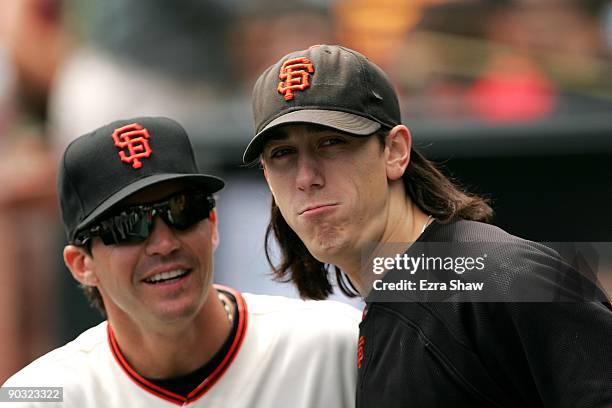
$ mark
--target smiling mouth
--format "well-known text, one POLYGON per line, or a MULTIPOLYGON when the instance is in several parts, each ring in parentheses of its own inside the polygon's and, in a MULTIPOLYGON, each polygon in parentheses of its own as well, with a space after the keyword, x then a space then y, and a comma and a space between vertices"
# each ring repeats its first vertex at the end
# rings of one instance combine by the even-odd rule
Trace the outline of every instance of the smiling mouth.
POLYGON ((143 280, 146 283, 155 285, 165 283, 170 283, 175 282, 190 274, 192 270, 182 269, 178 269, 159 273, 152 276, 143 280))

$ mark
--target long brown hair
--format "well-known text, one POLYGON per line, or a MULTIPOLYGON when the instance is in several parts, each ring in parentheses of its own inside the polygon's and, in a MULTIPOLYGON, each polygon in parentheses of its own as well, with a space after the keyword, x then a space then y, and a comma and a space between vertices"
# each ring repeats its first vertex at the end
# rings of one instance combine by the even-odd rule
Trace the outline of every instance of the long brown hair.
MULTIPOLYGON (((416 150, 412 149, 409 164, 402 178, 406 193, 422 211, 435 217, 438 222, 446 223, 459 219, 487 222, 491 219, 493 212, 486 199, 464 191, 457 184, 442 173, 435 165, 416 150)), ((311 255, 303 242, 285 221, 274 199, 272 197, 269 222, 265 236, 265 253, 275 279, 282 282, 294 282, 301 297, 320 300, 326 298, 333 293, 333 286, 330 277, 331 266, 319 261, 311 255), (280 263, 275 263, 272 258, 273 247, 272 242, 273 238, 277 241, 280 252, 280 263)), ((336 281, 341 291, 348 296, 354 297, 359 295, 337 266, 333 266, 336 281)), ((390 129, 381 129, 372 135, 378 138, 383 149, 390 129)))

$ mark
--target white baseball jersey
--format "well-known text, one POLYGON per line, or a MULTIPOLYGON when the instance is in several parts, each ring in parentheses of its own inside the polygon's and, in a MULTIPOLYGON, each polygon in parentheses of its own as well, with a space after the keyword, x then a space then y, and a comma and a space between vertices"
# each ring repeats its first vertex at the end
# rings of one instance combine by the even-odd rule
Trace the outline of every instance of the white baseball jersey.
POLYGON ((63 387, 63 402, 16 402, 15 407, 66 408, 126 407, 169 408, 179 406, 185 407, 262 408, 315 408, 354 407, 356 379, 356 344, 361 313, 348 305, 330 301, 304 301, 275 296, 232 293, 237 299, 239 319, 236 337, 220 365, 186 398, 154 385, 134 371, 119 350, 109 325, 105 322, 84 332, 73 341, 39 358, 9 379, 3 386, 63 387))

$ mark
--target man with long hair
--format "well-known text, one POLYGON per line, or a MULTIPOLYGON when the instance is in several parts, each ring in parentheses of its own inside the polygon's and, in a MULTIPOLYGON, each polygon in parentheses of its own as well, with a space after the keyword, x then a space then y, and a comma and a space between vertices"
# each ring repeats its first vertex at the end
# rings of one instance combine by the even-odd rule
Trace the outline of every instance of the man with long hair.
POLYGON ((330 268, 334 269, 342 290, 349 294, 354 287, 367 301, 359 337, 357 407, 552 407, 603 406, 612 403, 612 345, 612 311, 603 293, 547 247, 515 237, 487 222, 493 214, 486 200, 461 190, 412 147, 411 131, 402 123, 397 96, 385 73, 361 54, 340 46, 320 45, 288 54, 266 70, 256 82, 253 95, 255 135, 244 152, 244 163, 260 163, 272 194, 271 218, 267 233, 268 251, 273 236, 281 247, 279 263, 268 257, 278 278, 292 280, 303 297, 325 299, 332 291, 330 268), (449 284, 472 289, 486 283, 481 293, 458 291, 450 295, 449 284), (390 252, 392 243, 402 248, 392 257, 377 257, 390 252), (421 266, 410 271, 402 261, 409 259, 421 266), (384 274, 370 267, 384 265, 384 274), (455 256, 434 257, 439 252, 455 256), (405 287, 399 298, 395 289, 405 287), (383 264, 372 263, 378 259, 386 260, 383 264), (430 278, 409 281, 416 276, 430 278), (479 255, 470 260, 464 255, 479 255))

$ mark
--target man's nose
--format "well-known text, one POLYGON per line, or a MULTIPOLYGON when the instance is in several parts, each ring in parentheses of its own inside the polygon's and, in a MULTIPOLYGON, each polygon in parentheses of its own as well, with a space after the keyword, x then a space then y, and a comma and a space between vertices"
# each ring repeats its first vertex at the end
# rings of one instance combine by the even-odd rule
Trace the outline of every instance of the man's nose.
POLYGON ((296 185, 299 190, 307 192, 313 189, 321 188, 325 185, 322 165, 318 159, 312 154, 308 152, 300 153, 298 157, 297 164, 296 185))
POLYGON ((146 251, 147 255, 166 255, 171 253, 180 247, 180 242, 177 237, 174 229, 167 225, 165 221, 160 217, 156 216, 153 221, 153 229, 146 242, 146 251))

